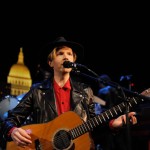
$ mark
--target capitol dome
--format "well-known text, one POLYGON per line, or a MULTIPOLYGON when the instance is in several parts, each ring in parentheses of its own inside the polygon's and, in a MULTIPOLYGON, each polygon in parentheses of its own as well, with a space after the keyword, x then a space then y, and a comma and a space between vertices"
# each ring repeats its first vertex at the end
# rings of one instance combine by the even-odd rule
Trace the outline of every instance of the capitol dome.
POLYGON ((23 94, 29 91, 30 88, 32 84, 32 81, 30 71, 26 65, 24 63, 24 59, 23 50, 24 49, 20 48, 20 53, 19 51, 18 59, 17 63, 12 65, 10 69, 9 74, 7 78, 7 83, 11 84, 11 95, 17 96, 18 95, 23 94))
POLYGON ((9 73, 9 77, 10 76, 14 77, 12 76, 23 78, 29 78, 30 80, 31 77, 30 72, 28 68, 29 67, 24 66, 26 65, 20 64, 14 64, 11 68, 9 73))

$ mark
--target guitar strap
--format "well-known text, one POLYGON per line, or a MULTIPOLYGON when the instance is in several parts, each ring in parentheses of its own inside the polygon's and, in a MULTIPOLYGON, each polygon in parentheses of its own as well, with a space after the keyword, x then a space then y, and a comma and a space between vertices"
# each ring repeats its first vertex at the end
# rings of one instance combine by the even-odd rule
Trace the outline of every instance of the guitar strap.
POLYGON ((90 118, 90 115, 88 106, 86 101, 86 97, 84 95, 83 97, 83 103, 82 103, 87 115, 87 120, 91 119, 90 118))

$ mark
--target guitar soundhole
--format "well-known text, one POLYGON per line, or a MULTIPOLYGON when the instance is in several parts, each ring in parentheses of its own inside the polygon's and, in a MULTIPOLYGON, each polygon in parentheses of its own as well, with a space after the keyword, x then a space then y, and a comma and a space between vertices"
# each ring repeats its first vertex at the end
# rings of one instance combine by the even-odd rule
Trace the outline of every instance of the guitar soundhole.
POLYGON ((71 141, 71 137, 67 131, 63 130, 59 130, 55 135, 53 141, 54 146, 56 149, 60 149, 60 150, 68 148, 71 144, 70 145, 71 141))

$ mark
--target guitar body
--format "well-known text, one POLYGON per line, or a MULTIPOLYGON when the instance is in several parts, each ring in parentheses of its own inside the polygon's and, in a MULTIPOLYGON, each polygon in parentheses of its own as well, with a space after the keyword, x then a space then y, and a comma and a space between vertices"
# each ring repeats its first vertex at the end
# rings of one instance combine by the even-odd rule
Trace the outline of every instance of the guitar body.
MULTIPOLYGON (((70 111, 61 115, 52 121, 47 123, 39 124, 35 124, 23 126, 22 128, 26 130, 30 128, 32 132, 31 136, 32 140, 32 144, 29 146, 25 148, 22 148, 16 145, 13 141, 9 142, 7 142, 6 150, 41 150, 59 150, 59 148, 56 148, 53 144, 53 140, 56 133, 61 130, 65 130, 68 131, 73 128, 83 123, 79 116, 73 112, 71 111, 70 111)), ((71 141, 71 144, 66 148, 63 150, 86 150, 90 150, 91 142, 91 140, 88 132, 71 141)), ((60 148, 60 150, 62 150, 64 149, 60 148)))

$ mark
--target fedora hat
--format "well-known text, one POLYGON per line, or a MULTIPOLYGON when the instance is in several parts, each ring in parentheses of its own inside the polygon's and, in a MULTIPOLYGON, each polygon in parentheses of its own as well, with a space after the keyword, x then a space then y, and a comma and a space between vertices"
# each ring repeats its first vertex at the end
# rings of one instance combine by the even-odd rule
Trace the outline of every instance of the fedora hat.
POLYGON ((84 49, 82 45, 76 42, 66 40, 62 35, 61 37, 55 38, 57 39, 52 42, 48 43, 46 47, 48 48, 49 54, 55 47, 62 46, 67 46, 71 48, 72 48, 73 52, 74 52, 78 55, 76 56, 82 58, 84 54, 84 49))

